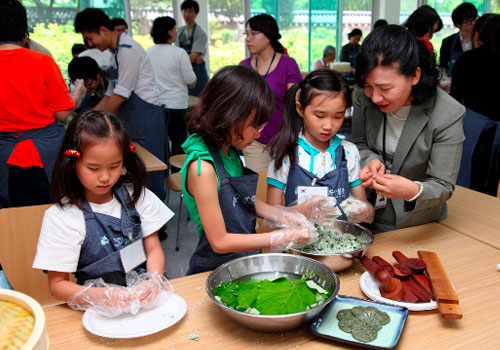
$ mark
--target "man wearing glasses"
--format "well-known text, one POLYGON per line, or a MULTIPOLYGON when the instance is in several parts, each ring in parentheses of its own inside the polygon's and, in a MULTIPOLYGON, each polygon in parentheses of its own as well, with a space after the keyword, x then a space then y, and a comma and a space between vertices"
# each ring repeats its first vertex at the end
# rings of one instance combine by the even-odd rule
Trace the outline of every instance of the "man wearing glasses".
POLYGON ((208 37, 204 29, 195 22, 195 20, 199 12, 199 4, 193 0, 185 0, 181 5, 182 16, 187 25, 179 28, 179 30, 176 45, 187 51, 195 74, 197 78, 197 82, 195 87, 188 90, 189 95, 199 96, 204 87, 208 81, 208 75, 204 59, 207 52, 208 37))
POLYGON ((473 48, 472 41, 472 33, 475 21, 477 17, 477 10, 473 4, 466 2, 463 3, 453 10, 452 15, 452 19, 455 26, 459 28, 459 32, 452 35, 444 39, 443 39, 440 51, 440 69, 445 72, 449 76, 451 76, 454 63, 462 53, 472 49, 473 48))

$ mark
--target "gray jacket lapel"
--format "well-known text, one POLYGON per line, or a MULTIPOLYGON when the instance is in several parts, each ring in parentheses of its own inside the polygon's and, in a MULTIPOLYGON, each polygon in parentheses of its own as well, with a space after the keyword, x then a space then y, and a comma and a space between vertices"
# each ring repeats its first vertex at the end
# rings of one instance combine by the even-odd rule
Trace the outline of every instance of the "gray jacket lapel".
POLYGON ((380 110, 380 109, 371 103, 368 103, 366 107, 367 111, 366 115, 367 115, 366 121, 367 125, 367 144, 371 150, 375 150, 376 146, 375 145, 379 130, 382 125, 384 114, 380 110))
POLYGON ((398 174, 399 171, 411 148, 414 144, 418 136, 428 123, 429 117, 426 110, 434 105, 434 97, 431 100, 412 107, 404 126, 396 148, 391 171, 394 174, 398 174))

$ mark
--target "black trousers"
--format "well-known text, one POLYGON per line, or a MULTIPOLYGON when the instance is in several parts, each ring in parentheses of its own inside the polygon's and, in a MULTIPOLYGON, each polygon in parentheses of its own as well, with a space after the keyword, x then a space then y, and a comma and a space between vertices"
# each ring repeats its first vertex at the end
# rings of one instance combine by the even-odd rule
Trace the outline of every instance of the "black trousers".
POLYGON ((9 199, 14 207, 36 205, 47 204, 51 203, 49 192, 49 181, 43 168, 35 167, 22 168, 17 166, 9 165, 9 179, 8 183, 9 191, 9 199))
POLYGON ((168 109, 169 114, 170 116, 168 124, 168 133, 171 144, 171 151, 170 156, 179 154, 183 154, 184 152, 181 146, 187 138, 187 131, 186 124, 184 118, 185 114, 187 113, 187 109, 168 109))

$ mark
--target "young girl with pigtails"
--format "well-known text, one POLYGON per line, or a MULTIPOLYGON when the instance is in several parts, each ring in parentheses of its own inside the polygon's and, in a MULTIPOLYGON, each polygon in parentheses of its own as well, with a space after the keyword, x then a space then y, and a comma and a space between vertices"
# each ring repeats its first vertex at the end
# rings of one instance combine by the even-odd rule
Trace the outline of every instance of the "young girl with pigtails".
POLYGON ((321 69, 312 72, 289 90, 285 98, 283 121, 278 132, 270 143, 271 162, 268 169, 267 182, 268 186, 267 199, 269 205, 280 205, 284 199, 286 205, 294 204, 314 195, 335 198, 334 202, 340 205, 343 211, 339 219, 347 219, 357 222, 371 222, 374 211, 372 206, 366 200, 365 189, 361 186, 360 173, 360 159, 357 147, 337 133, 343 123, 346 109, 351 103, 350 93, 341 75, 333 70, 321 69))
POLYGON ((163 276, 165 257, 156 231, 174 215, 152 192, 145 188, 146 170, 142 161, 136 153, 122 122, 112 114, 99 111, 86 111, 77 115, 68 126, 55 164, 50 191, 54 204, 45 212, 33 267, 48 271, 49 286, 53 297, 68 302, 73 308, 84 309, 94 306, 102 310, 116 314, 127 311, 134 304, 145 306, 154 302, 166 280, 163 276), (70 273, 75 275, 76 283, 69 280, 70 273))

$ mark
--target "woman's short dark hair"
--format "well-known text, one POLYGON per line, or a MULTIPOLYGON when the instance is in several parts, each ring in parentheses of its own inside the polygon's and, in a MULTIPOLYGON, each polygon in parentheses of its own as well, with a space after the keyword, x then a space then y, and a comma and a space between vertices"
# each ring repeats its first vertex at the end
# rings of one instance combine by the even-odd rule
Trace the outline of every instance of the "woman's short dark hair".
POLYGON ((193 114, 189 114, 186 119, 187 125, 190 132, 200 134, 207 145, 212 149, 218 149, 231 142, 231 131, 232 127, 240 136, 246 120, 251 113, 255 110, 254 126, 260 126, 269 120, 273 112, 275 101, 273 91, 264 79, 254 70, 242 65, 238 66, 227 66, 217 71, 207 84, 202 93, 199 107, 193 114))
POLYGON ((349 40, 350 39, 352 38, 350 37, 358 36, 362 36, 362 31, 358 28, 353 28, 351 32, 347 34, 349 40))
POLYGON ((84 31, 92 33, 100 33, 100 27, 102 26, 106 28, 111 31, 114 31, 114 26, 111 21, 109 17, 100 9, 92 8, 88 8, 76 14, 74 24, 75 32, 80 33, 84 31))
POLYGON ((411 77, 419 66, 421 70, 421 74, 419 82, 412 89, 411 94, 413 98, 412 104, 415 105, 428 100, 435 95, 439 78, 439 72, 429 51, 423 42, 403 26, 395 25, 388 25, 379 28, 368 35, 364 40, 359 53, 356 58, 356 68, 355 75, 358 86, 363 89, 366 77, 376 66, 390 66, 397 63, 399 73, 407 77, 411 77))
POLYGON ((431 7, 427 5, 423 5, 416 9, 408 18, 403 24, 403 25, 411 31, 418 37, 422 37, 431 31, 435 32, 440 31, 443 27, 443 23, 438 13, 431 7), (438 23, 438 28, 434 31, 434 24, 438 23))
POLYGON ((97 63, 93 58, 86 56, 82 57, 76 57, 69 62, 68 67, 68 74, 72 82, 78 79, 84 79, 82 80, 91 79, 96 79, 101 70, 97 63))
POLYGON ((375 29, 385 25, 389 25, 388 24, 387 20, 383 19, 379 19, 374 23, 373 28, 374 29, 375 29))
POLYGON ((467 19, 475 19, 478 15, 477 9, 476 8, 472 3, 464 2, 458 6, 453 10, 451 15, 452 19, 453 22, 455 26, 462 25, 464 20, 467 19))
POLYGON ((153 25, 151 31, 151 36, 155 44, 166 44, 172 38, 167 32, 171 30, 176 26, 176 22, 174 18, 167 16, 159 17, 154 20, 153 25))
POLYGON ((284 49, 282 45, 279 41, 281 36, 278 25, 275 19, 271 16, 267 14, 261 14, 250 18, 246 24, 253 30, 262 32, 270 41, 273 48, 275 52, 284 53, 284 49))
POLYGON ((27 35, 28 30, 26 10, 24 6, 17 0, 2 0, 0 3, 0 41, 10 41, 21 42, 27 35))
POLYGON ((488 47, 494 51, 498 54, 500 54, 500 15, 494 14, 487 18, 481 30, 479 35, 479 39, 483 44, 483 45, 488 47))
POLYGON ((351 93, 341 73, 328 69, 319 69, 310 73, 300 82, 293 85, 286 93, 283 114, 283 119, 279 129, 269 144, 270 153, 275 162, 275 166, 277 170, 281 168, 284 159, 288 154, 290 161, 290 167, 297 163, 297 158, 296 149, 298 136, 304 130, 304 121, 297 111, 296 106, 296 101, 305 109, 312 102, 313 98, 319 95, 323 95, 327 98, 334 98, 340 95, 344 100, 347 108, 351 106, 351 93))
POLYGON ((190 9, 192 8, 195 12, 197 15, 199 12, 199 4, 194 0, 186 0, 184 1, 183 1, 180 8, 181 8, 181 12, 183 10, 190 9))
POLYGON ((77 177, 74 165, 78 158, 65 155, 66 150, 73 149, 83 154, 88 147, 112 138, 123 153, 123 166, 126 170, 126 174, 122 175, 117 184, 128 183, 133 184, 132 204, 136 203, 139 198, 148 179, 145 166, 140 157, 130 149, 131 141, 123 123, 117 117, 110 113, 101 111, 87 110, 78 114, 69 124, 65 134, 54 166, 50 189, 51 198, 53 202, 61 206, 69 204, 78 206, 81 210, 85 199, 84 188, 77 177))

